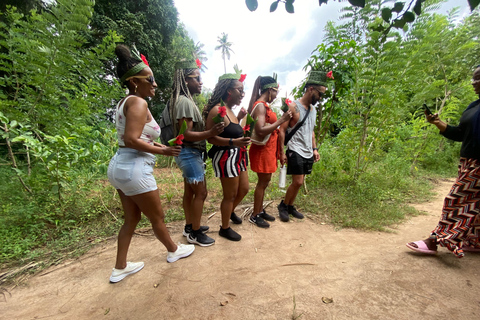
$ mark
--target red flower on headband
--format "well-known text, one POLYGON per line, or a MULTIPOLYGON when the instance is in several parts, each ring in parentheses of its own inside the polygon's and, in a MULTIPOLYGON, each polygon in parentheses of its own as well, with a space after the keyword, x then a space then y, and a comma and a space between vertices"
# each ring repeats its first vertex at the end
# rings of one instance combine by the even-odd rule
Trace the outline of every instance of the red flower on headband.
POLYGON ((243 82, 245 80, 246 76, 246 74, 241 74, 240 79, 237 81, 243 82))
POLYGON ((143 62, 148 66, 149 66, 149 64, 146 58, 142 53, 140 56, 143 62))
POLYGON ((219 107, 218 111, 218 115, 223 118, 224 117, 226 116, 227 110, 226 112, 226 107, 224 106, 220 106, 222 107, 219 107))
POLYGON ((176 145, 182 145, 183 143, 184 136, 185 135, 181 134, 177 136, 175 142, 176 145))
POLYGON ((333 75, 333 71, 330 71, 326 74, 327 78, 334 79, 333 75))
POLYGON ((198 68, 201 68, 202 64, 200 60, 197 58, 196 61, 195 61, 198 68))

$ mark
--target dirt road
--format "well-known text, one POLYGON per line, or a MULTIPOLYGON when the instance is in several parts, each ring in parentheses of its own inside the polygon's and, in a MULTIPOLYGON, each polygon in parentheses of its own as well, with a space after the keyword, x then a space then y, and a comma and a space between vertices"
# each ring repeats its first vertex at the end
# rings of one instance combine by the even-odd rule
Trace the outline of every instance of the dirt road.
MULTIPOLYGON (((414 206, 428 214, 413 218, 398 226, 395 233, 363 232, 352 230, 335 230, 332 226, 319 224, 310 219, 298 220, 284 223, 277 220, 266 230, 255 227, 246 221, 240 226, 233 226, 244 238, 235 244, 218 236, 219 213, 208 222, 212 230, 210 235, 216 239, 215 246, 204 248, 198 247, 192 256, 169 265, 166 261, 166 250, 151 234, 134 236, 128 260, 145 262, 145 269, 116 284, 110 284, 108 280, 115 257, 115 241, 98 246, 81 258, 49 269, 30 279, 26 285, 16 288, 0 298, 0 319, 258 319, 480 319, 480 254, 468 254, 461 260, 441 247, 437 256, 419 256, 406 248, 404 243, 425 238, 437 222, 443 200, 453 181, 442 181, 437 186, 438 196, 433 201, 414 206)), ((186 242, 181 233, 182 223, 173 223, 170 227, 174 241, 186 242)), ((268 212, 274 212, 275 202, 268 212)))

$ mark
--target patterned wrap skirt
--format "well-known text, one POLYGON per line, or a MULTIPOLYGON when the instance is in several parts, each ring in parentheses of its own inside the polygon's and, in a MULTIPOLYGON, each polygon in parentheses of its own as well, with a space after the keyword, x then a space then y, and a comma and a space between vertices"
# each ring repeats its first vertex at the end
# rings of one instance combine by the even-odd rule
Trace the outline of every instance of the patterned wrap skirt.
POLYGON ((439 245, 446 248, 451 251, 458 257, 464 257, 463 247, 480 248, 480 184, 480 161, 473 159, 461 158, 459 166, 458 177, 444 201, 441 218, 437 226, 432 233, 436 234, 439 245))
POLYGON ((213 155, 212 159, 212 163, 215 174, 216 177, 223 178, 233 178, 239 176, 241 171, 247 171, 248 163, 248 156, 246 148, 241 148, 233 147, 235 148, 223 149, 217 150, 213 155))

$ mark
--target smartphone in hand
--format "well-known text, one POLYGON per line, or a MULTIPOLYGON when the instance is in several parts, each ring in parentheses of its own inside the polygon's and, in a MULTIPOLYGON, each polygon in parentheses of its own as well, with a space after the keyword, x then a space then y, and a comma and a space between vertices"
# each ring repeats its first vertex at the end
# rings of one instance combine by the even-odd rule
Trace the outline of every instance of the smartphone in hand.
POLYGON ((433 114, 426 104, 424 103, 423 105, 425 112, 427 115, 431 115, 433 114))

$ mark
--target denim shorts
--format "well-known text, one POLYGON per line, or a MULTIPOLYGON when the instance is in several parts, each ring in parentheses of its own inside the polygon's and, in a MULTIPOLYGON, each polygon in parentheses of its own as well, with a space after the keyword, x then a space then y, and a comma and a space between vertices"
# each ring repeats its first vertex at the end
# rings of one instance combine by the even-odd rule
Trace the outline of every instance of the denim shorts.
POLYGON ((175 158, 176 163, 183 173, 183 176, 188 184, 195 184, 204 181, 205 173, 205 164, 203 160, 202 153, 200 150, 193 148, 183 147, 179 156, 175 158))
POLYGON ((120 189, 125 195, 130 196, 136 195, 152 191, 158 189, 157 184, 153 175, 153 170, 156 160, 155 155, 129 148, 120 148, 111 160, 109 165, 107 174, 110 182, 116 189, 120 189))

